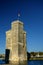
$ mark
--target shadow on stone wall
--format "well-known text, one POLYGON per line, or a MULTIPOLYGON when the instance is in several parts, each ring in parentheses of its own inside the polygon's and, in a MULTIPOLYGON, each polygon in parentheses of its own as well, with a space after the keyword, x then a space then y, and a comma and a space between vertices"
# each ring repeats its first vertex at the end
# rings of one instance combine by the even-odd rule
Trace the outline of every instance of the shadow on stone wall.
POLYGON ((9 63, 9 58, 10 50, 8 49, 6 49, 5 54, 5 62, 6 64, 9 63))
POLYGON ((29 60, 31 56, 29 52, 27 52, 27 60, 29 60))

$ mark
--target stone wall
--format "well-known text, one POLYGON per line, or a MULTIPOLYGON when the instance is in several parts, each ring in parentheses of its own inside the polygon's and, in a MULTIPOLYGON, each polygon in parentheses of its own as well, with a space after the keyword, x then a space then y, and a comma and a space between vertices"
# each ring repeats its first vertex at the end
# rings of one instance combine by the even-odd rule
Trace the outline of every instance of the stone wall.
POLYGON ((23 29, 23 23, 22 22, 17 20, 17 21, 12 22, 11 25, 11 30, 7 31, 6 34, 6 49, 9 49, 10 51, 9 60, 12 61, 20 61, 27 60, 27 55, 26 51, 27 53, 26 46, 26 33, 23 29))

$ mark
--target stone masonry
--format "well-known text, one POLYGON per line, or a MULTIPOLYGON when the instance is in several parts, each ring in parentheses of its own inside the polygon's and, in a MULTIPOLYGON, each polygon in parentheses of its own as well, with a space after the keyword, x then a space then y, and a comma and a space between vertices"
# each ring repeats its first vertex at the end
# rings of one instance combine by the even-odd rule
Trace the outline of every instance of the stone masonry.
POLYGON ((26 61, 27 59, 27 55, 26 42, 26 33, 23 28, 23 22, 22 22, 18 20, 14 21, 11 23, 11 30, 6 31, 6 49, 9 49, 10 51, 9 57, 9 61, 13 62, 14 61, 26 61))

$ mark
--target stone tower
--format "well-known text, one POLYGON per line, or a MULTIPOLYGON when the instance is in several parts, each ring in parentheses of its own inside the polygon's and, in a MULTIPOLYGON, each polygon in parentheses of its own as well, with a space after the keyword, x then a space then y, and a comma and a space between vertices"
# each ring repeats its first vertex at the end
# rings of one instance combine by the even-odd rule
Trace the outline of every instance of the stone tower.
MULTIPOLYGON (((23 28, 23 22, 22 22, 18 20, 17 20, 11 23, 11 30, 6 31, 6 49, 9 50, 9 61, 13 62, 14 61, 26 61, 27 60, 27 56, 26 43, 26 33, 23 28)), ((8 56, 8 51, 7 54, 8 56)))

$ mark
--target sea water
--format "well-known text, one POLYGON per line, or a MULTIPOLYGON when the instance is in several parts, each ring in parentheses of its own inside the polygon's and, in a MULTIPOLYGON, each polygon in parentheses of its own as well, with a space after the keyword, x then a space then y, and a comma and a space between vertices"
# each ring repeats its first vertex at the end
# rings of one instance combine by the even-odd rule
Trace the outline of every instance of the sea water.
MULTIPOLYGON (((33 60, 35 61, 32 60, 30 61, 28 61, 23 63, 19 63, 15 64, 16 63, 12 64, 6 64, 9 65, 43 65, 43 60, 33 60)), ((5 64, 6 65, 5 62, 6 61, 0 60, 0 64, 5 64)))

